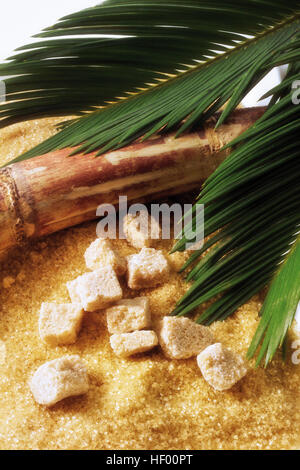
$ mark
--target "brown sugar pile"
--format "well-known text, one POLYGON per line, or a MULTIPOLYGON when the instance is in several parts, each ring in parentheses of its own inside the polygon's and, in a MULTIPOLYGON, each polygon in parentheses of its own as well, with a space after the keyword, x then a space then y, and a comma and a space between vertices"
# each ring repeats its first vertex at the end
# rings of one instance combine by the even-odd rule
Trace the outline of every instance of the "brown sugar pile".
MULTIPOLYGON (((42 302, 54 302, 61 303, 69 301, 66 282, 86 272, 84 251, 96 237, 96 223, 92 222, 48 237, 25 248, 16 250, 2 260, 0 280, 0 449, 187 449, 296 449, 299 443, 299 400, 300 378, 299 366, 293 365, 289 354, 287 364, 283 365, 279 355, 268 369, 251 369, 247 376, 226 392, 215 392, 204 380, 194 358, 178 361, 167 359, 159 349, 128 359, 120 359, 111 350, 105 315, 97 313, 85 314, 83 327, 75 345, 51 348, 40 342, 38 330, 39 309, 42 302), (78 354, 85 362, 89 372, 90 387, 88 395, 67 399, 48 409, 35 403, 28 387, 28 379, 42 363, 61 357, 65 354, 78 354)), ((218 341, 244 356, 258 323, 258 314, 262 298, 256 296, 225 322, 215 324, 210 328, 218 341)), ((0 132, 0 161, 7 161, 51 134, 51 125, 56 119, 16 125, 0 132)), ((173 270, 168 282, 154 289, 139 290, 138 295, 149 296, 154 323, 170 312, 187 287, 181 276, 173 270)), ((123 240, 112 242, 124 257, 136 252, 123 240)), ((176 254, 169 258, 175 267, 180 265, 184 255, 176 254)), ((124 298, 137 297, 137 292, 129 290, 123 282, 124 298)), ((158 246, 166 255, 173 242, 163 241, 158 246)))

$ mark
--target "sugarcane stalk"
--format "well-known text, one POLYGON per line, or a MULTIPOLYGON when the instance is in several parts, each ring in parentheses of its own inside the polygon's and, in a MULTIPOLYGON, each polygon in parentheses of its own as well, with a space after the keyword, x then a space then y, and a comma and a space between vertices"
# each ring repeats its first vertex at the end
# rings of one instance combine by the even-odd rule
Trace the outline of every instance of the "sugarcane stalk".
POLYGON ((215 122, 218 116, 213 117, 198 131, 184 135, 176 139, 174 134, 155 137, 145 142, 137 142, 120 150, 109 152, 97 158, 94 153, 86 155, 79 154, 70 156, 74 149, 63 149, 10 165, 0 171, 0 252, 21 244, 31 238, 38 238, 52 233, 96 218, 96 209, 101 204, 108 203, 117 205, 120 195, 126 195, 129 202, 137 201, 144 202, 190 191, 196 188, 212 173, 228 154, 228 150, 220 150, 223 146, 239 135, 257 120, 264 113, 264 108, 237 109, 222 127, 214 131, 215 122))

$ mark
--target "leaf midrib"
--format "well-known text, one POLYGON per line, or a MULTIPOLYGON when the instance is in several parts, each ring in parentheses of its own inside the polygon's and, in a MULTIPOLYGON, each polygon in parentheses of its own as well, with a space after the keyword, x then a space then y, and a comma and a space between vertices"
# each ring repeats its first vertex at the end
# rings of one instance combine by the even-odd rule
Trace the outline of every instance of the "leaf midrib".
MULTIPOLYGON (((212 64, 231 56, 236 53, 238 53, 241 49, 246 48, 258 42, 269 35, 273 34, 289 25, 297 22, 298 20, 300 26, 300 13, 296 12, 295 14, 279 23, 278 25, 272 26, 259 33, 254 37, 242 42, 235 47, 223 53, 218 54, 217 56, 202 63, 195 65, 191 64, 189 69, 178 73, 174 77, 173 74, 161 74, 163 75, 167 75, 167 78, 159 83, 155 82, 145 89, 137 93, 132 93, 128 96, 126 96, 126 102, 128 102, 146 94, 150 91, 159 89, 165 86, 171 86, 173 82, 183 77, 205 68, 212 64)), ((121 102, 121 100, 112 101, 108 104, 103 106, 98 112, 101 112, 110 108, 121 102)), ((89 113, 85 116, 88 117, 89 113)))

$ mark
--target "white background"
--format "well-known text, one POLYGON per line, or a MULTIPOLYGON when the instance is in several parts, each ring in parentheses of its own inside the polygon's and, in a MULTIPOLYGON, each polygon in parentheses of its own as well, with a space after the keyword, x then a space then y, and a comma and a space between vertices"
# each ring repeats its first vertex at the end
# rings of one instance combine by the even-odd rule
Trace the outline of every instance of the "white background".
MULTIPOLYGON (((33 41, 31 36, 38 33, 44 28, 53 24, 60 18, 70 13, 102 3, 102 0, 5 0, 0 7, 0 18, 1 22, 0 35, 0 63, 13 53, 14 49, 33 41)), ((246 97, 243 103, 246 106, 255 106, 260 98, 271 86, 275 86, 279 80, 279 74, 278 70, 274 70, 246 97)), ((259 104, 265 104, 265 102, 259 102, 259 104)))
POLYGON ((0 61, 4 60, 12 53, 15 48, 26 44, 33 41, 30 36, 38 33, 44 28, 53 25, 60 18, 68 14, 103 3, 101 0, 9 0, 1 0, 0 13, 0 61))

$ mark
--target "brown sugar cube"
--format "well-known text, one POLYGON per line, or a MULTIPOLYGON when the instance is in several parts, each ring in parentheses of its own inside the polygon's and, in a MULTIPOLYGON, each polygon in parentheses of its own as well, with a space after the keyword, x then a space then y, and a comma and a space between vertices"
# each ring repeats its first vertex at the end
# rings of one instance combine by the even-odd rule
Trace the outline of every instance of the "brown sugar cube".
POLYGON ((147 297, 141 297, 133 299, 127 299, 119 301, 116 305, 107 310, 107 320, 108 330, 111 334, 132 332, 138 330, 146 329, 151 327, 151 315, 149 305, 149 301, 147 297))
POLYGON ((143 248, 139 253, 127 257, 128 263, 128 286, 132 289, 140 289, 149 287, 153 287, 167 281, 170 270, 168 262, 161 251, 150 248, 143 248))
POLYGON ((42 405, 51 406, 64 399, 71 396, 76 396, 87 393, 89 387, 87 371, 85 365, 79 356, 76 355, 72 356, 65 356, 48 362, 39 367, 31 379, 29 383, 31 391, 36 402, 42 405))
POLYGON ((124 233, 128 242, 134 247, 138 249, 145 247, 149 247, 153 246, 154 241, 161 237, 161 230, 159 224, 154 217, 150 216, 147 211, 141 211, 135 215, 131 214, 127 214, 124 218, 123 223, 123 227, 124 233))
POLYGON ((235 354, 226 348, 221 343, 217 343, 207 347, 207 348, 198 355, 197 362, 204 378, 215 390, 219 391, 228 390, 237 382, 246 375, 247 371, 246 364, 242 357, 235 354))
POLYGON ((81 300, 80 296, 77 291, 77 283, 79 278, 77 278, 75 279, 67 282, 66 285, 72 303, 74 303, 81 304, 81 300))
POLYGON ((187 318, 178 318, 169 316, 165 316, 160 323, 158 332, 159 342, 166 356, 173 359, 186 359, 197 355, 209 345, 213 343, 214 341, 213 335, 207 327, 198 324, 187 318))
POLYGON ((115 334, 111 336, 110 341, 111 346, 116 355, 124 358, 135 354, 144 352, 149 350, 153 348, 158 344, 158 340, 156 335, 154 331, 148 331, 145 330, 141 331, 136 331, 131 333, 115 334))
POLYGON ((71 299, 79 299, 81 304, 85 311, 90 312, 106 308, 122 298, 122 290, 116 275, 111 266, 107 266, 89 273, 84 274, 73 281, 67 283, 71 299))
POLYGON ((42 303, 40 312, 39 323, 39 333, 42 340, 46 343, 52 346, 57 346, 63 344, 71 344, 75 342, 80 329, 83 315, 83 310, 80 304, 66 304, 42 303))
POLYGON ((114 270, 118 276, 123 275, 126 271, 126 260, 122 257, 115 251, 113 249, 110 241, 107 239, 98 238, 89 246, 85 252, 84 256, 87 267, 92 270, 95 270, 104 266, 110 265, 114 270))

